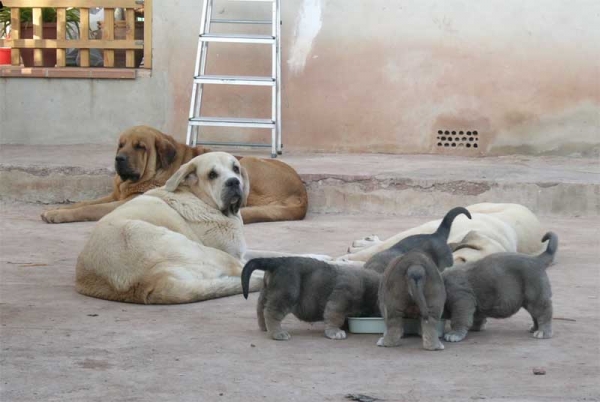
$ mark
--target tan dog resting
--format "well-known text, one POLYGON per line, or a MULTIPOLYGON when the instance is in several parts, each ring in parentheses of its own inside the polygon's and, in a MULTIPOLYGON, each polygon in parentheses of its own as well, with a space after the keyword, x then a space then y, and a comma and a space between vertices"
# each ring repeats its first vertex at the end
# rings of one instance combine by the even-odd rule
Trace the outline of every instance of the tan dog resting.
MULTIPOLYGON (((469 206, 467 210, 471 213, 473 219, 469 219, 464 216, 458 216, 453 222, 449 236, 448 242, 453 251, 453 258, 455 263, 461 263, 479 260, 488 255, 499 252, 517 252, 531 255, 539 253, 546 247, 538 241, 544 234, 541 224, 535 215, 527 208, 519 204, 499 203, 482 203, 469 206)), ((366 261, 375 254, 391 247, 399 241, 411 235, 434 233, 442 220, 435 220, 402 232, 382 242, 375 236, 355 241, 347 254, 338 259, 348 261, 366 261)))
MULTIPOLYGON (((151 190, 120 206, 100 220, 93 230, 77 261, 76 272, 76 289, 83 294, 109 300, 137 303, 159 304, 191 302, 242 293, 240 276, 245 258, 281 256, 283 254, 264 252, 247 252, 243 231, 243 224, 239 209, 248 195, 249 183, 245 170, 234 156, 221 152, 211 152, 197 157, 185 164, 169 179, 164 187, 151 190)), ((257 290, 263 281, 254 279, 250 281, 250 290, 257 290)))
MULTIPOLYGON (((60 223, 98 220, 127 201, 151 189, 163 186, 172 175, 183 164, 195 157, 211 151, 200 146, 194 148, 177 142, 170 136, 166 135, 155 129, 147 126, 135 126, 123 132, 120 137, 115 162, 116 173, 112 194, 96 200, 80 202, 42 213, 41 218, 48 223, 60 223)), ((295 170, 288 165, 278 160, 249 157, 240 157, 240 163, 248 172, 252 185, 247 200, 241 211, 244 223, 248 223, 293 220, 300 220, 305 217, 308 204, 308 199, 305 187, 295 170)))

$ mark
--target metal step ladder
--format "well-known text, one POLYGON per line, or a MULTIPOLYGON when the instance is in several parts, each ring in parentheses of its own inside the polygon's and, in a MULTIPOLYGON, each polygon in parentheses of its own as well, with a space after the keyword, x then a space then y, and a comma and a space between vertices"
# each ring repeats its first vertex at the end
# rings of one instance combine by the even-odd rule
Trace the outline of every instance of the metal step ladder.
POLYGON ((226 146, 269 147, 273 158, 282 153, 281 128, 281 48, 280 44, 281 18, 280 0, 228 0, 238 2, 267 2, 272 3, 271 20, 248 20, 216 19, 212 18, 214 0, 204 0, 201 21, 190 108, 186 143, 191 146, 195 146, 199 144, 207 145, 226 146), (201 116, 202 97, 204 85, 227 85, 268 86, 272 88, 271 95, 272 102, 271 119, 216 117, 207 117, 201 116), (260 45, 271 45, 272 52, 272 71, 270 77, 205 75, 208 49, 211 42, 238 43, 260 45), (263 143, 221 142, 198 142, 200 126, 271 129, 271 144, 263 143), (271 24, 271 35, 225 34, 210 32, 211 24, 271 24))

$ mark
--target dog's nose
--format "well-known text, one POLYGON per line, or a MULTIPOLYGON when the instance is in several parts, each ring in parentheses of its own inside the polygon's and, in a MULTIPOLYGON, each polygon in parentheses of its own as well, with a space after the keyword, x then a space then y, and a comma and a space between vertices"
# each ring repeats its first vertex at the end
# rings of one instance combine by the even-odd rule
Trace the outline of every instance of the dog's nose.
POLYGON ((240 182, 238 178, 230 178, 225 182, 225 186, 228 187, 232 187, 239 186, 240 182))
POLYGON ((126 156, 120 154, 116 156, 115 159, 116 162, 124 162, 126 160, 126 156))

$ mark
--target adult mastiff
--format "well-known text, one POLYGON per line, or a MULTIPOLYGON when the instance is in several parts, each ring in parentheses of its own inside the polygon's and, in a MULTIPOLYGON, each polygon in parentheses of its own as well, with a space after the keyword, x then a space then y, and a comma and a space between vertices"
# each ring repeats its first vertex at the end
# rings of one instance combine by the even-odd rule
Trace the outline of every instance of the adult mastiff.
MULTIPOLYGON (((152 304, 186 303, 242 293, 240 275, 246 258, 256 256, 272 256, 281 254, 256 251, 247 251, 239 209, 248 195, 249 183, 245 170, 234 156, 221 152, 212 152, 197 157, 185 164, 169 179, 164 187, 153 189, 124 204, 102 218, 94 228, 78 258, 76 268, 76 290, 82 294, 103 299, 126 302, 152 304)), ((251 281, 251 291, 260 288, 262 281, 255 278, 251 281)))
MULTIPOLYGON (((91 201, 85 201, 43 212, 41 216, 46 223, 61 223, 98 220, 119 206, 151 189, 163 186, 167 181, 182 165, 197 156, 212 151, 202 147, 191 147, 177 142, 170 136, 148 126, 135 126, 124 131, 120 136, 115 161, 116 174, 114 178, 113 191, 110 195, 91 201)), ((293 168, 278 160, 249 157, 237 157, 247 172, 252 183, 246 204, 242 206, 241 212, 244 223, 266 222, 292 220, 301 220, 305 217, 308 205, 308 198, 303 182, 293 168)))

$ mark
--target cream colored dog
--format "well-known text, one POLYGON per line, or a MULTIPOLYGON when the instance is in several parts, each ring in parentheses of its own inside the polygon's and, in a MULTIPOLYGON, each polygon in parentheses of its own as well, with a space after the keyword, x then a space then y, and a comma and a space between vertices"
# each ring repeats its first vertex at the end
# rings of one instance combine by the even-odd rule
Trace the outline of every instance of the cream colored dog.
MULTIPOLYGON (((240 276, 245 260, 246 245, 243 233, 243 223, 239 210, 245 203, 249 190, 248 176, 235 157, 224 152, 213 152, 196 157, 184 165, 169 179, 164 187, 148 191, 119 207, 99 221, 78 258, 76 270, 76 287, 78 292, 90 296, 117 301, 154 304, 191 302, 242 293, 240 276)), ((260 288, 262 281, 256 278, 250 283, 252 291, 260 288)))
MULTIPOLYGON (((472 216, 472 220, 462 216, 457 217, 453 223, 448 240, 449 245, 453 250, 454 263, 475 261, 493 253, 502 252, 516 252, 528 254, 539 254, 546 247, 538 241, 545 234, 537 217, 527 208, 518 204, 490 203, 480 203, 467 207, 472 216)), ((338 259, 346 261, 366 261, 376 253, 389 248, 406 237, 417 234, 427 234, 435 232, 442 220, 435 220, 402 232, 384 241, 380 241, 376 236, 371 236, 364 239, 355 241, 347 254, 338 259)))

